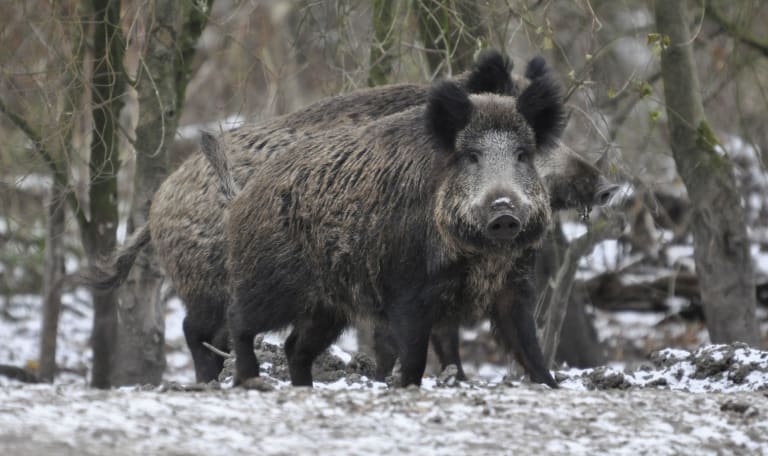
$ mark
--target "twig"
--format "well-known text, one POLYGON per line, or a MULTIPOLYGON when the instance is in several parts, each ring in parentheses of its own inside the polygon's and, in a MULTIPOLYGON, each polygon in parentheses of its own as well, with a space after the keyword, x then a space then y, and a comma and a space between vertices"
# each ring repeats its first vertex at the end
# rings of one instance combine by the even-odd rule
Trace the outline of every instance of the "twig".
POLYGON ((202 345, 209 349, 210 350, 214 353, 225 358, 226 359, 235 357, 231 354, 223 351, 206 342, 202 342, 202 345))
POLYGON ((734 38, 757 51, 764 55, 763 56, 768 57, 768 42, 763 41, 752 35, 743 31, 733 23, 726 19, 724 15, 715 8, 711 0, 707 0, 706 3, 707 16, 714 20, 719 25, 730 35, 734 38))

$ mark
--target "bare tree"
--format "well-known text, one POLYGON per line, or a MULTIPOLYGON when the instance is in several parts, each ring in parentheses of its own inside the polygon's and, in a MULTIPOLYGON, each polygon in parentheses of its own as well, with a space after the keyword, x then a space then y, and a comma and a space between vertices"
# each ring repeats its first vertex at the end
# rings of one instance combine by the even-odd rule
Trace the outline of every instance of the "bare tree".
MULTIPOLYGON (((136 166, 133 195, 128 223, 129 233, 147 222, 152 196, 168 174, 169 162, 168 152, 173 141, 183 107, 186 89, 191 76, 196 43, 206 24, 213 0, 201 3, 157 0, 150 14, 144 18, 147 24, 145 49, 138 65, 136 81, 140 111, 135 134, 136 166)), ((163 276, 149 248, 140 254, 135 267, 119 294, 119 312, 120 318, 115 364, 112 380, 112 385, 160 383, 165 366, 164 326, 165 308, 160 294, 163 276)))
POLYGON ((733 174, 733 165, 729 157, 717 149, 717 140, 705 116, 692 50, 692 43, 695 38, 690 36, 685 2, 656 0, 655 5, 656 24, 661 37, 662 51, 661 62, 671 146, 678 171, 685 183, 692 206, 692 226, 694 241, 694 256, 710 338, 714 343, 727 343, 738 340, 757 346, 760 340, 755 318, 754 278, 745 223, 745 215, 733 174))
POLYGON ((63 197, 66 190, 58 184, 53 184, 51 188, 46 227, 46 237, 44 265, 43 313, 42 318, 38 375, 41 380, 52 382, 56 373, 56 353, 59 317, 61 306, 61 291, 60 282, 63 278, 65 273, 63 248, 65 225, 65 201, 63 197))
MULTIPOLYGON (((88 194, 89 198, 90 220, 80 225, 83 245, 90 263, 108 256, 115 248, 118 217, 117 172, 119 168, 119 115, 124 102, 125 80, 123 61, 125 46, 120 23, 121 4, 119 0, 92 0, 90 6, 93 13, 92 22, 92 51, 93 65, 91 86, 92 109, 91 114, 93 123, 90 150, 88 194)), ((118 325, 116 296, 113 291, 93 296, 94 320, 91 342, 93 353, 93 365, 91 385, 98 388, 107 388, 111 386, 110 379, 118 325)))
MULTIPOLYGON (((64 240, 66 224, 66 194, 71 191, 53 175, 47 218, 44 269, 43 308, 38 375, 41 380, 50 382, 54 380, 57 368, 56 362, 58 327, 61 304, 61 288, 65 273, 64 240)), ((57 161, 56 169, 65 169, 66 164, 73 156, 73 136, 76 124, 74 120, 82 102, 83 83, 80 79, 85 51, 82 41, 84 37, 84 22, 80 16, 82 10, 76 6, 75 16, 81 20, 74 20, 67 30, 69 40, 72 44, 70 62, 65 73, 64 86, 68 88, 64 97, 64 106, 58 120, 62 134, 53 141, 54 155, 57 161)))

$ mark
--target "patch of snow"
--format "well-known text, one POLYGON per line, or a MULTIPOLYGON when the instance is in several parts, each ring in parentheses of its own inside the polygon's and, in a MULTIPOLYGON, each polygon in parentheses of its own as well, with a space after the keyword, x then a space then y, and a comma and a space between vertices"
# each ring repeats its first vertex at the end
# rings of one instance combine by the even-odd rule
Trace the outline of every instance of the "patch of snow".
POLYGON ((511 205, 511 199, 507 197, 500 197, 493 201, 492 205, 500 204, 504 204, 511 205))
POLYGON ((46 192, 51 188, 52 180, 52 176, 46 174, 44 175, 31 173, 31 174, 22 175, 15 178, 14 186, 21 190, 31 191, 46 192))
POLYGON ((587 228, 585 224, 577 222, 570 221, 566 221, 561 224, 563 233, 567 240, 570 242, 582 236, 588 232, 587 228))
POLYGON ((337 345, 333 343, 329 349, 330 354, 342 360, 347 365, 352 359, 352 355, 343 350, 337 345))
POLYGON ((210 122, 202 124, 194 124, 182 126, 177 129, 176 136, 178 139, 193 140, 200 138, 200 131, 207 131, 215 133, 225 131, 230 131, 243 125, 248 120, 241 114, 233 114, 222 120, 210 122))
POLYGON ((343 332, 336 344, 340 348, 344 351, 348 353, 354 353, 358 351, 358 347, 357 332, 355 328, 349 328, 343 332))
POLYGON ((477 379, 485 381, 492 384, 496 384, 501 383, 508 372, 508 368, 505 366, 495 365, 497 364, 482 363, 474 373, 474 375, 477 379))
POLYGON ((695 265, 693 257, 694 253, 693 245, 670 245, 666 247, 666 252, 669 266, 674 267, 677 265, 681 265, 692 271, 695 271, 695 265))
POLYGON ((768 275, 768 252, 761 250, 760 246, 754 244, 750 246, 751 255, 757 272, 764 275, 768 275))
POLYGON ((128 221, 124 220, 119 222, 116 232, 116 238, 118 245, 124 244, 127 238, 127 222, 128 221))

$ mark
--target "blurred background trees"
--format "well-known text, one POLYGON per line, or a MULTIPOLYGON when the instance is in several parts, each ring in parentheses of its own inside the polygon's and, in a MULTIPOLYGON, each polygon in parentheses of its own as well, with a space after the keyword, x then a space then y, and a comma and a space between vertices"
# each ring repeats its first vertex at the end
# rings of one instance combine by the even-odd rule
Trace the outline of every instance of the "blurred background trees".
MULTIPOLYGON (((200 128, 215 130, 292 111, 322 97, 385 83, 426 81, 464 71, 481 48, 494 47, 509 53, 520 72, 530 57, 542 53, 554 66, 567 90, 570 123, 564 142, 592 161, 601 160, 610 177, 625 187, 610 209, 593 211, 591 229, 585 234, 577 214, 563 214, 544 255, 538 279, 544 295, 539 320, 552 357, 581 367, 630 356, 625 346, 612 345, 593 325, 596 316, 625 309, 662 313, 665 318, 707 323, 711 341, 766 343, 758 325, 765 313, 755 305, 768 270, 764 254, 768 241, 764 157, 768 150, 768 133, 765 128, 768 40, 762 26, 768 18, 768 5, 759 0, 670 2, 686 9, 676 21, 661 0, 401 0, 169 1, 65 0, 2 3, 0 12, 0 319, 13 320, 17 305, 34 308, 39 320, 39 355, 30 366, 42 378, 51 380, 57 372, 56 335, 64 295, 74 292, 69 276, 106 253, 144 222, 152 194, 168 173, 197 148, 200 128), (688 93, 696 105, 689 115, 673 96, 688 93), (32 295, 40 301, 18 299, 32 295)), ((162 274, 149 255, 140 258, 128 284, 119 293, 93 298, 90 379, 94 386, 159 382, 164 368, 164 302, 173 291, 162 287, 162 274)), ((697 343, 704 340, 688 333, 664 339, 667 344, 697 343)), ((484 357, 486 350, 468 340, 464 356, 484 357)))

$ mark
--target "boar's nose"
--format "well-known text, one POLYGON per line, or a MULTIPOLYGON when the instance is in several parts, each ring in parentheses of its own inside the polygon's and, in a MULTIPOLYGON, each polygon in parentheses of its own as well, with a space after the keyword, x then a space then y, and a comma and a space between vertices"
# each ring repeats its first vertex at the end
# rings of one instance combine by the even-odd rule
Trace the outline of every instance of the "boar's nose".
POLYGON ((486 228, 487 236, 492 239, 505 240, 510 240, 515 238, 520 231, 522 225, 519 219, 509 210, 501 210, 494 213, 486 228))
POLYGON ((614 184, 604 183, 599 186, 594 196, 593 205, 598 206, 602 206, 608 203, 619 188, 619 186, 614 184))

